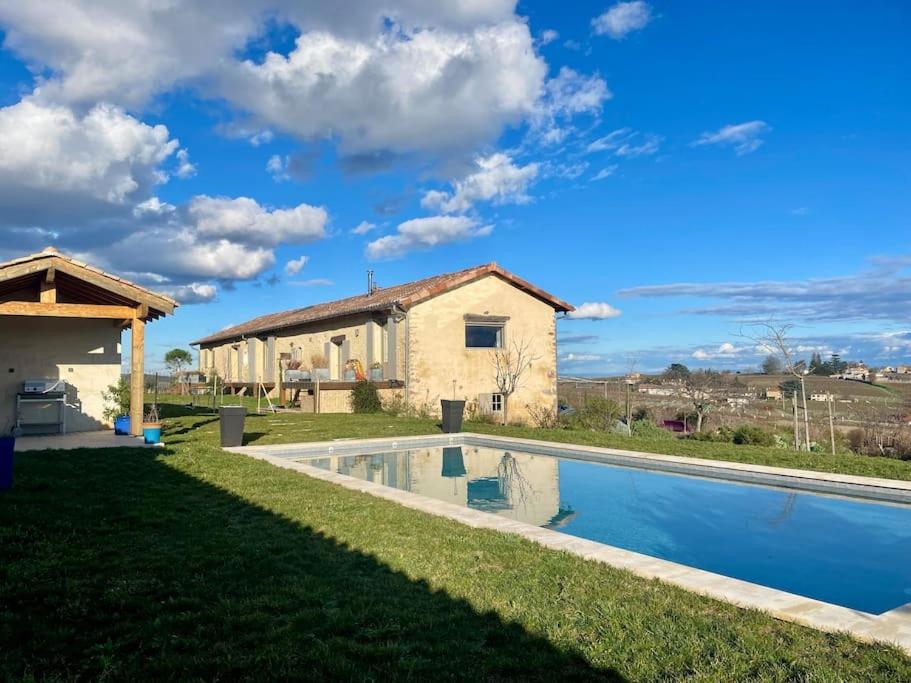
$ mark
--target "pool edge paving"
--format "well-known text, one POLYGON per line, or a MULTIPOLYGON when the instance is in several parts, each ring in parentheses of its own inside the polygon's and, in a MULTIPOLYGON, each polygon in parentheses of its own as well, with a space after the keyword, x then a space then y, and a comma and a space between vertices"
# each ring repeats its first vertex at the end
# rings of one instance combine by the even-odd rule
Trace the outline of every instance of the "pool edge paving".
POLYGON ((830 632, 844 632, 864 641, 891 643, 911 655, 911 602, 878 615, 847 608, 563 533, 326 470, 290 459, 332 455, 351 455, 379 448, 393 450, 454 445, 531 448, 538 454, 632 466, 753 483, 795 488, 812 493, 826 493, 888 502, 911 503, 911 482, 808 471, 684 457, 466 433, 444 435, 350 440, 226 448, 225 450, 262 460, 276 466, 389 500, 413 509, 454 520, 476 528, 483 528, 519 535, 538 544, 676 586, 741 607, 761 610, 776 618, 830 632))

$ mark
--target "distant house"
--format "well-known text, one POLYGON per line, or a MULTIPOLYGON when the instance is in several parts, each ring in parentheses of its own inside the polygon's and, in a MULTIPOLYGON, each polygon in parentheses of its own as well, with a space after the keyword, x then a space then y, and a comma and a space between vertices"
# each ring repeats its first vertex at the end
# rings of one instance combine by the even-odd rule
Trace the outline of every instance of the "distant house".
POLYGON ((896 374, 911 374, 911 365, 898 365, 896 369, 896 374))
POLYGON ((509 399, 509 419, 527 419, 527 405, 557 408, 556 314, 572 311, 574 307, 493 263, 488 264, 385 288, 369 287, 365 293, 338 300, 266 315, 223 330, 194 342, 199 348, 199 369, 205 373, 215 372, 230 390, 278 393, 291 387, 303 406, 317 412, 350 412, 349 395, 355 379, 366 374, 375 380, 385 401, 395 397, 416 408, 439 414, 440 399, 464 399, 474 411, 502 413, 505 397, 496 390, 493 351, 513 348, 516 343, 526 343, 533 364, 521 379, 519 388, 509 399), (323 376, 318 389, 313 381, 318 374, 323 376))
POLYGON ((779 400, 783 398, 783 393, 781 389, 777 387, 769 387, 764 390, 764 398, 771 400, 779 400))
POLYGON ((663 396, 667 397, 676 395, 677 391, 673 387, 658 386, 646 384, 640 384, 638 390, 639 393, 641 393, 652 396, 663 396))

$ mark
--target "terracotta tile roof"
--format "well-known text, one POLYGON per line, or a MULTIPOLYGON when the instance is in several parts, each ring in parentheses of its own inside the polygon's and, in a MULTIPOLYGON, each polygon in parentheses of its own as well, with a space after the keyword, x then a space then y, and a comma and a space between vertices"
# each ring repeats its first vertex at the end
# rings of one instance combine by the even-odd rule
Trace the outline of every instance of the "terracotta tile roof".
POLYGON ((372 294, 362 294, 338 300, 261 316, 197 340, 192 344, 208 344, 276 331, 309 323, 355 314, 386 311, 396 307, 407 310, 409 307, 457 287, 489 275, 496 275, 533 296, 551 305, 555 310, 565 312, 574 310, 571 305, 530 284, 494 263, 488 263, 463 270, 439 275, 399 285, 378 289, 372 294))
POLYGON ((70 266, 67 270, 77 279, 80 275, 80 271, 100 277, 100 282, 108 281, 114 287, 119 286, 120 291, 130 291, 135 295, 137 300, 155 307, 162 315, 171 314, 178 304, 173 298, 153 291, 113 274, 96 267, 63 254, 53 247, 47 247, 42 251, 0 263, 0 281, 8 274, 15 274, 23 269, 15 266, 24 266, 29 270, 40 271, 52 267, 63 269, 70 266), (24 264, 36 262, 34 268, 24 264))

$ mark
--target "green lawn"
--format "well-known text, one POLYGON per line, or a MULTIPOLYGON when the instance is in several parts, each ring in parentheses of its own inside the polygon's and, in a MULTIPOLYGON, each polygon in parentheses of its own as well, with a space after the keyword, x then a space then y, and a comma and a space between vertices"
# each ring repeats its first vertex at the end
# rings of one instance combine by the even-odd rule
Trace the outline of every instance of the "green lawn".
MULTIPOLYGON (((17 455, 15 489, 0 496, 0 680, 177 679, 515 680, 911 680, 911 660, 894 648, 862 644, 846 636, 824 634, 538 546, 515 536, 470 528, 218 449, 213 418, 199 415, 168 418, 165 449, 47 452, 17 455)), ((434 422, 376 416, 308 416, 281 414, 249 417, 248 434, 253 443, 434 432, 434 422)))

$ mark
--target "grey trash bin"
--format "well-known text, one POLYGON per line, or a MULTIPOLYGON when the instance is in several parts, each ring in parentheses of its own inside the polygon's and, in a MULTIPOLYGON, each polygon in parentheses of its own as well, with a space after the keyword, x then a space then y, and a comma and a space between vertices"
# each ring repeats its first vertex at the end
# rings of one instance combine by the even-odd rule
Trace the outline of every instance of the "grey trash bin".
POLYGON ((219 408, 220 426, 220 438, 222 447, 230 447, 243 445, 244 426, 246 411, 245 407, 241 406, 223 406, 219 408))
POLYGON ((465 400, 441 400, 442 420, 442 431, 446 433, 456 433, 461 432, 465 400))

